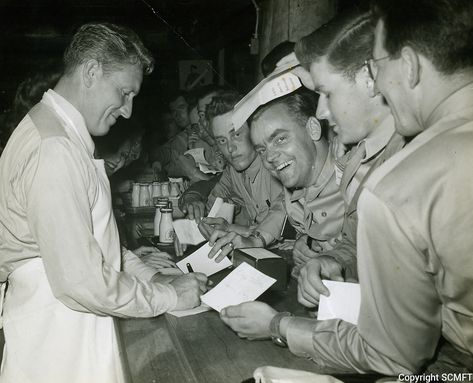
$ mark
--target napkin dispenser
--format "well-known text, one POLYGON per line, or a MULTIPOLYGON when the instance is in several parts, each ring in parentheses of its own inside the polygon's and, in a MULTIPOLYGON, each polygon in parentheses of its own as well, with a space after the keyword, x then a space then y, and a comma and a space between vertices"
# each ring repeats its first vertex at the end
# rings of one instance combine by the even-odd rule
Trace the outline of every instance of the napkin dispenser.
POLYGON ((279 291, 286 290, 287 286, 287 263, 285 259, 263 248, 249 248, 245 249, 236 249, 233 253, 233 264, 235 268, 243 262, 245 262, 249 264, 266 275, 276 279, 276 283, 271 286, 270 290, 274 290, 279 291))

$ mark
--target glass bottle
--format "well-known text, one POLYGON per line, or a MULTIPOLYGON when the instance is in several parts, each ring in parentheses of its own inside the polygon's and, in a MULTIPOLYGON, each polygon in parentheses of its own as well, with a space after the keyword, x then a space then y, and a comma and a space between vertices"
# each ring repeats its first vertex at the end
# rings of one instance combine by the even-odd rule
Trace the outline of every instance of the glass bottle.
POLYGON ((159 228, 159 238, 160 242, 165 243, 173 243, 175 234, 172 224, 172 213, 173 209, 169 207, 165 207, 160 209, 161 213, 161 218, 159 228))
POLYGON ((167 203, 166 201, 162 201, 160 202, 159 202, 155 205, 156 209, 154 220, 154 236, 159 236, 160 234, 160 225, 162 214, 160 210, 161 209, 167 207, 167 203))

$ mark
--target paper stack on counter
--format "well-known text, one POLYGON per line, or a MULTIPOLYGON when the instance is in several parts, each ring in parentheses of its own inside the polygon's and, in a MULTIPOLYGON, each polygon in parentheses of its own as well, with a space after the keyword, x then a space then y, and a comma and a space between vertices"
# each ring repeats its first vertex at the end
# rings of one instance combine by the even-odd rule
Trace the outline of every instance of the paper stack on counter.
POLYGON ((269 277, 263 273, 246 263, 242 263, 227 276, 216 286, 212 290, 201 296, 202 302, 219 312, 226 307, 233 305, 237 305, 244 302, 253 301, 277 281, 273 278, 269 277))
MULTIPOLYGON (((173 226, 180 243, 187 244, 197 245, 205 241, 205 239, 201 233, 195 220, 185 219, 181 219, 173 221, 173 226)), ((233 221, 234 205, 223 201, 219 196, 215 201, 207 217, 219 217, 224 218, 227 222, 232 223, 233 221)))
POLYGON ((232 262, 226 257, 218 263, 215 260, 216 257, 212 258, 207 257, 212 247, 207 243, 201 247, 187 257, 176 263, 176 265, 179 269, 185 273, 189 273, 187 265, 188 264, 191 266, 194 272, 199 272, 203 273, 208 276, 216 273, 230 266, 232 266, 232 262))
POLYGON ((360 289, 360 285, 356 283, 342 282, 323 280, 324 285, 330 290, 330 296, 328 297, 320 295, 317 320, 340 319, 356 325, 357 324, 360 307, 361 298, 360 289))
POLYGON ((232 121, 235 131, 241 128, 250 115, 260 106, 274 99, 281 97, 290 93, 302 86, 300 79, 295 74, 288 72, 298 63, 290 62, 285 65, 278 67, 269 75, 265 78, 236 104, 233 110, 232 117, 232 121))

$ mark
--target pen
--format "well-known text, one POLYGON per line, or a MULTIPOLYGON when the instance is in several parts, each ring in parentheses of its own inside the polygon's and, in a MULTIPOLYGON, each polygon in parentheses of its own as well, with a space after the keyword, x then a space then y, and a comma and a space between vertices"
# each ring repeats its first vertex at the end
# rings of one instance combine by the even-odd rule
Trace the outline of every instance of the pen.
POLYGON ((186 263, 186 266, 188 270, 190 273, 194 272, 194 271, 190 263, 186 263))
POLYGON ((312 249, 312 242, 313 240, 311 236, 310 238, 309 234, 307 237, 306 244, 309 248, 310 249, 312 249))

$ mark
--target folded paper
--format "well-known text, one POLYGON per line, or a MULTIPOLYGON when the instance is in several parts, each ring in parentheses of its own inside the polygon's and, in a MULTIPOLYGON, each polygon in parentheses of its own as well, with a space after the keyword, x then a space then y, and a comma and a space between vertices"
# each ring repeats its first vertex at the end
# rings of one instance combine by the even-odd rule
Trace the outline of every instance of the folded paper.
POLYGON ((252 113, 260 106, 274 99, 281 97, 290 93, 302 86, 300 79, 290 71, 297 63, 289 62, 277 68, 272 73, 265 78, 236 104, 232 113, 232 123, 235 131, 239 130, 252 113))
POLYGON ((357 323, 359 313, 361 297, 360 296, 360 288, 359 284, 354 283, 323 280, 324 285, 329 289, 330 293, 329 297, 322 295, 320 297, 318 312, 318 320, 337 319, 341 319, 356 325, 357 323))

